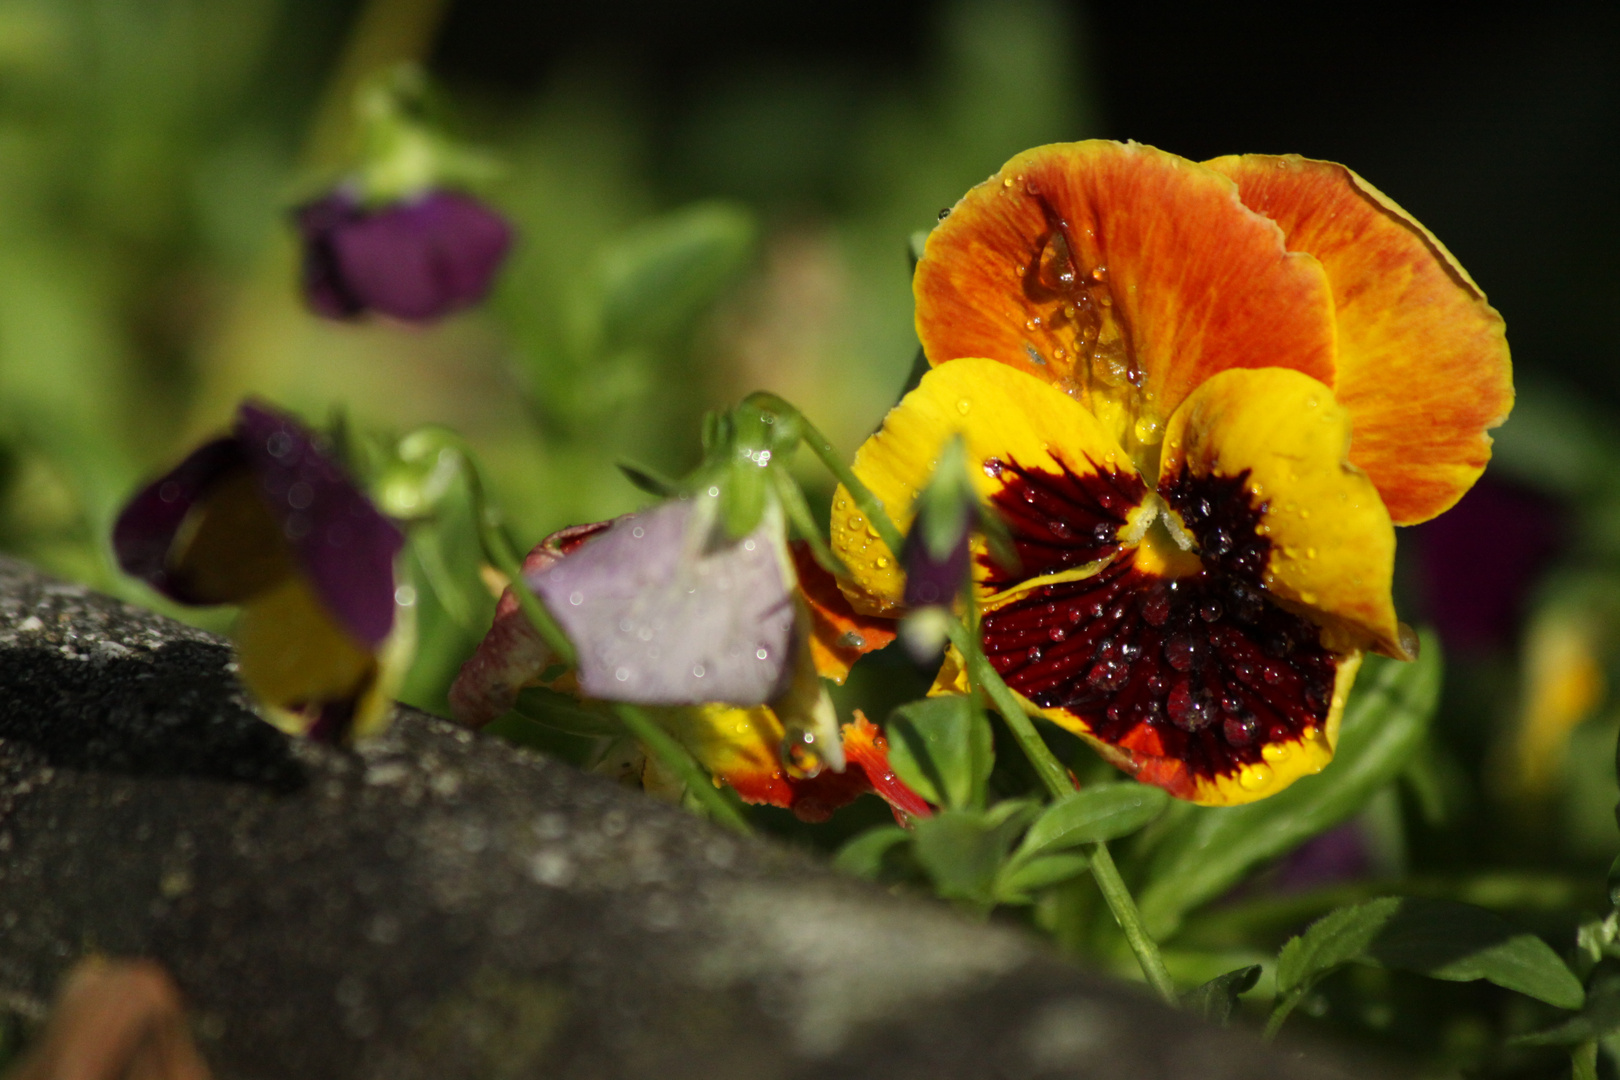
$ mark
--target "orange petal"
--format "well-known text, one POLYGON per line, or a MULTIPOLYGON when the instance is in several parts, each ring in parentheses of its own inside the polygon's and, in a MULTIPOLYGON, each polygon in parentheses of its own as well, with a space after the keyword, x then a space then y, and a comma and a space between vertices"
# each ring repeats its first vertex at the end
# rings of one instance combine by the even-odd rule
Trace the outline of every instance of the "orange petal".
POLYGON ((812 622, 811 653, 815 667, 820 676, 842 685, 852 666, 862 655, 885 647, 896 638, 896 624, 890 619, 857 614, 838 586, 837 579, 818 564, 804 541, 795 541, 790 546, 798 579, 799 589, 810 612, 812 622))
POLYGON ((857 712, 855 723, 843 725, 842 734, 847 765, 842 773, 827 769, 810 778, 793 777, 782 767, 778 753, 784 734, 783 725, 768 706, 745 709, 713 705, 669 710, 663 714, 665 725, 717 779, 729 784, 747 803, 770 805, 792 810, 800 819, 818 823, 863 794, 875 791, 898 811, 913 817, 927 817, 930 809, 921 797, 896 777, 888 765, 887 744, 880 731, 857 712))
POLYGON ((1038 147, 1013 158, 991 179, 971 190, 931 234, 914 279, 917 330, 931 363, 988 356, 1069 389, 1120 438, 1129 438, 1135 417, 1147 416, 1144 442, 1154 442, 1151 420, 1168 416, 1199 383, 1220 370, 1284 365, 1332 383, 1334 346, 1333 303, 1325 275, 1313 257, 1289 253, 1275 224, 1243 206, 1230 180, 1196 163, 1142 145, 1095 141, 1038 147))
MULTIPOLYGON (((1376 646, 1388 655, 1407 658, 1391 596, 1396 538, 1388 514, 1369 478, 1345 459, 1351 441, 1351 418, 1324 384, 1286 368, 1223 372, 1199 387, 1168 422, 1159 491, 1207 549, 1217 528, 1200 506, 1237 498, 1246 512, 1240 529, 1227 526, 1225 532, 1258 534, 1266 550, 1262 581, 1267 591, 1319 623, 1349 630, 1348 647, 1376 646)), ((1218 547, 1238 545, 1246 538, 1228 534, 1218 547)))
POLYGON ((1488 430, 1501 424, 1513 405, 1511 366, 1502 320, 1476 284, 1435 237, 1386 196, 1345 166, 1300 157, 1230 156, 1206 164, 1237 182, 1242 202, 1280 225, 1290 250, 1309 253, 1320 261, 1332 286, 1338 334, 1337 379, 1329 383, 1352 417, 1354 435, 1350 459, 1372 477, 1396 525, 1428 520, 1453 505, 1478 477, 1491 456, 1488 430))
POLYGON ((881 730, 873 724, 857 709, 852 723, 843 725, 842 731, 845 754, 851 769, 861 769, 876 793, 891 805, 898 817, 921 818, 931 816, 931 810, 926 800, 897 776, 889 765, 887 741, 881 730))

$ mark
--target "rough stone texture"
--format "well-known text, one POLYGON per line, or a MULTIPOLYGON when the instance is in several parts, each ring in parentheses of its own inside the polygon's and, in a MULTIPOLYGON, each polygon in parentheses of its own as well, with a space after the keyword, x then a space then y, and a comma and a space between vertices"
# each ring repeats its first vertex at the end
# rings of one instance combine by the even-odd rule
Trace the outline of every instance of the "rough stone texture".
POLYGON ((169 967, 191 1002, 204 1051, 220 1078, 761 1078, 1324 1077, 1341 1073, 1168 1011, 1126 988, 1050 960, 1016 932, 966 923, 945 908, 844 879, 791 850, 734 837, 645 797, 407 709, 384 738, 350 753, 289 740, 254 717, 231 673, 229 650, 216 639, 0 559, 0 1006, 39 1013, 68 964, 87 951, 154 956, 169 967))

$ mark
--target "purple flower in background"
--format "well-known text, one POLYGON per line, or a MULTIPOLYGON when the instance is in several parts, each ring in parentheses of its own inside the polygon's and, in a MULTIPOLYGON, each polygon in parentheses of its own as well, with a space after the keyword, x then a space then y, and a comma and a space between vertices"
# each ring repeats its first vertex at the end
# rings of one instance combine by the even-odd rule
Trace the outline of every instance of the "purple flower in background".
POLYGON ((371 310, 407 321, 431 321, 482 300, 512 243, 512 229, 500 216, 470 196, 438 189, 376 208, 366 208, 355 194, 342 188, 299 208, 294 214, 303 242, 303 288, 308 303, 318 314, 348 320, 371 310))
POLYGON ((1560 548, 1565 528, 1564 507, 1548 496, 1485 475, 1449 512, 1418 527, 1419 557, 1426 608, 1448 648, 1465 651, 1482 651, 1511 644, 1529 590, 1560 548))
POLYGON ((395 561, 404 543, 399 530, 372 505, 305 427, 290 417, 260 405, 244 403, 231 435, 207 443, 132 498, 115 524, 112 543, 122 569, 185 605, 238 604, 243 608, 236 632, 240 676, 266 707, 274 724, 290 732, 338 741, 370 733, 386 721, 393 674, 409 647, 409 626, 396 605, 395 561))

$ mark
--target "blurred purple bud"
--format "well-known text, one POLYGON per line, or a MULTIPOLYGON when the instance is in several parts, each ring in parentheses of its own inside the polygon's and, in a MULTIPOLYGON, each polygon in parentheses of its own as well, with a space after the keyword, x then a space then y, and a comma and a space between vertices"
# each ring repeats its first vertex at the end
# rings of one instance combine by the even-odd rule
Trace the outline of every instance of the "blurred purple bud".
POLYGON ((906 606, 912 608, 937 605, 952 605, 968 580, 972 515, 960 513, 961 526, 942 555, 928 541, 929 525, 920 512, 906 538, 901 558, 907 574, 903 598, 906 606))
POLYGON ((1530 590, 1560 548, 1566 529, 1567 512, 1561 504, 1546 495, 1485 476, 1452 509, 1415 529, 1419 539, 1419 561, 1427 610, 1449 650, 1479 651, 1510 646, 1530 590))
POLYGON ((778 522, 770 516, 749 534, 732 542, 694 519, 699 503, 680 499, 622 519, 544 572, 525 575, 575 646, 578 656, 577 678, 584 695, 600 699, 666 705, 719 702, 750 707, 772 701, 786 689, 792 678, 796 607, 778 522))
POLYGON ((366 209, 352 192, 341 189, 299 208, 294 215, 304 244, 303 271, 305 299, 318 314, 344 320, 372 310, 407 321, 431 321, 483 299, 512 242, 511 227, 496 213, 466 194, 437 190, 376 209, 366 209))

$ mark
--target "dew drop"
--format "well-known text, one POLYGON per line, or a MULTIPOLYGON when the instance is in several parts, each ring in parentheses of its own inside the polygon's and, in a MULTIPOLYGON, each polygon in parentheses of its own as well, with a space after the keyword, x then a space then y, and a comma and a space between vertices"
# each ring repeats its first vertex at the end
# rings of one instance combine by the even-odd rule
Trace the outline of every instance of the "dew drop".
POLYGON ((874 561, 875 568, 880 570, 885 569, 890 565, 890 559, 884 556, 879 556, 874 561))
POLYGON ((1284 679, 1286 673, 1280 664, 1265 664, 1261 670, 1262 679, 1269 685, 1279 685, 1284 679))
POLYGON ((971 401, 966 398, 961 398, 956 404, 957 411, 962 415, 966 416, 971 412, 971 401))
POLYGON ((1037 662, 1041 660, 1043 655, 1043 651, 1041 647, 1037 645, 1029 648, 1026 654, 1027 660, 1031 663, 1037 662))
POLYGON ((1208 623, 1214 623, 1220 620, 1223 614, 1223 608, 1217 600, 1207 598, 1200 607, 1199 612, 1201 618, 1208 623))
POLYGON ((1268 766, 1262 763, 1257 763, 1243 767, 1239 777, 1239 784, 1246 790, 1253 791, 1261 789, 1272 782, 1274 774, 1268 766))
POLYGON ((1155 445, 1162 438, 1163 428, 1161 421, 1151 413, 1146 413, 1138 418, 1134 426, 1134 432, 1138 441, 1145 445, 1155 445))
POLYGON ((1068 523, 1060 519, 1054 519, 1048 526, 1048 530, 1053 537, 1063 540, 1071 539, 1073 533, 1073 529, 1068 523))
POLYGON ((620 666, 615 671, 615 677, 617 681, 622 682, 628 681, 630 674, 629 668, 620 666))
POLYGON ((1228 716, 1223 725, 1223 735, 1229 745, 1240 748, 1250 745, 1258 734, 1259 724, 1253 717, 1243 716, 1228 716))
POLYGON ((1168 596, 1164 591, 1156 590, 1147 595, 1142 602, 1142 614, 1145 621, 1150 625, 1156 627, 1162 627, 1168 620, 1171 614, 1171 604, 1168 596))
POLYGON ((767 649, 763 647, 759 647, 755 652, 756 659, 763 661, 768 659, 769 653, 767 649))
POLYGON ((644 537, 645 531, 643 527, 639 526, 635 526, 632 530, 632 535, 634 539, 640 539, 644 537))
POLYGON ((694 665, 692 669, 692 675, 697 678, 701 678, 705 676, 706 672, 706 667, 700 663, 694 665))
POLYGON ((584 597, 581 591, 574 591, 569 596, 569 603, 573 606, 580 606, 583 602, 584 597))
POLYGON ((1051 627, 1048 631, 1048 637, 1054 642, 1062 642, 1066 640, 1068 635, 1068 629, 1062 625, 1058 624, 1051 627))
POLYGON ((1292 748, 1288 743, 1268 743, 1262 747, 1261 753, 1265 760, 1273 764, 1279 763, 1291 756, 1292 748))
POLYGON ((1183 672, 1189 671, 1196 665, 1201 650, 1197 641, 1189 635, 1177 633, 1167 638, 1163 647, 1163 653, 1166 661, 1173 669, 1183 672))

